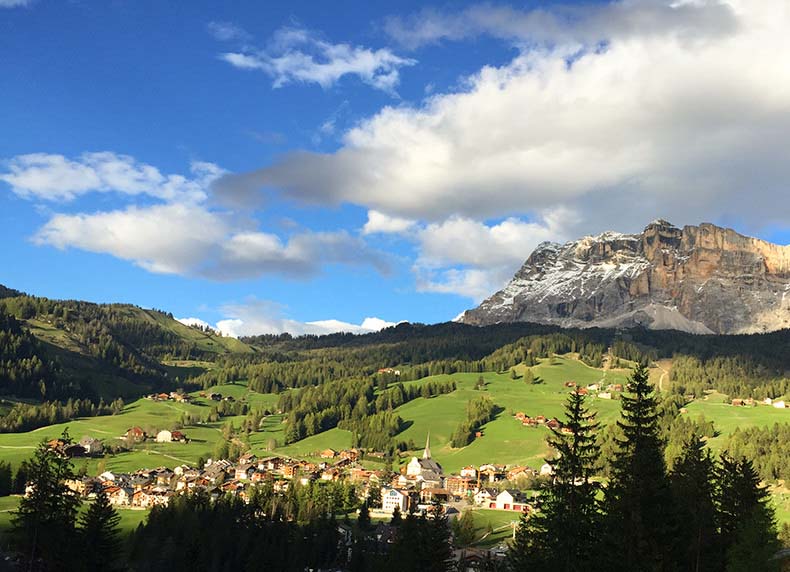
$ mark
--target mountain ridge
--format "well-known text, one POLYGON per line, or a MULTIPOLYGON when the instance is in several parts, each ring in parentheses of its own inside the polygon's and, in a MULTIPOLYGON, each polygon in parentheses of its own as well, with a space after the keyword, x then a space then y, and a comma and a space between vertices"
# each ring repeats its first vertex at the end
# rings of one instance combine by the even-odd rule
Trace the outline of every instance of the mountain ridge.
POLYGON ((565 243, 542 242, 530 255, 511 281, 502 289, 485 300, 476 308, 463 313, 458 321, 476 326, 502 322, 525 321, 571 327, 625 327, 642 326, 654 329, 675 329, 697 334, 735 334, 773 331, 790 326, 790 247, 775 244, 708 223, 685 226, 681 229, 662 219, 657 219, 646 226, 641 234, 627 234, 609 231, 565 243))

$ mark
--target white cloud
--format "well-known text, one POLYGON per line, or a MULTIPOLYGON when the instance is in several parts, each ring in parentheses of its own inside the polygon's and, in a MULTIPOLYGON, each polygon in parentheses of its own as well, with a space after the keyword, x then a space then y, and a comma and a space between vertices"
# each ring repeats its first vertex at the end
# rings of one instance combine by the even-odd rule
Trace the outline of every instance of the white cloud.
POLYGON ((167 204, 141 208, 132 206, 122 210, 76 215, 56 214, 35 234, 34 243, 51 245, 61 249, 76 248, 92 252, 109 254, 134 263, 152 272, 206 277, 218 280, 227 280, 271 274, 304 277, 315 275, 325 264, 371 265, 381 272, 388 272, 388 261, 386 256, 369 248, 363 241, 343 231, 298 233, 285 240, 274 234, 253 230, 242 230, 227 214, 210 211, 201 205, 181 204, 167 204))
POLYGON ((28 6, 33 4, 34 0, 0 0, 0 8, 10 8, 28 6))
POLYGON ((399 217, 393 217, 383 213, 373 210, 367 212, 368 219, 362 230, 362 234, 374 234, 378 233, 385 234, 397 234, 409 231, 414 228, 416 221, 399 217))
POLYGON ((525 10, 499 4, 483 3, 452 12, 444 13, 432 8, 426 8, 408 17, 390 17, 385 21, 384 30, 395 40, 406 48, 413 49, 443 41, 458 41, 482 35, 487 35, 516 43, 541 44, 573 43, 594 44, 615 37, 675 36, 690 40, 731 31, 736 25, 734 14, 727 4, 718 0, 667 2, 651 0, 618 0, 602 4, 557 4, 550 7, 525 10))
POLYGON ((156 167, 140 162, 129 156, 106 151, 82 154, 78 159, 72 160, 57 154, 36 153, 16 156, 7 161, 8 172, 0 174, 0 180, 10 185, 13 192, 23 197, 50 200, 71 200, 80 195, 93 192, 113 192, 129 195, 147 195, 165 200, 177 200, 199 201, 206 198, 206 191, 210 183, 225 172, 215 164, 204 162, 192 162, 191 169, 193 178, 187 178, 180 175, 164 175, 156 167))
POLYGON ((786 63, 790 52, 790 16, 784 0, 713 2, 666 2, 589 5, 577 29, 591 29, 612 11, 636 6, 627 24, 606 27, 607 37, 586 44, 584 36, 527 46, 506 66, 485 67, 468 79, 459 92, 435 95, 419 106, 388 107, 346 132, 341 149, 329 154, 299 152, 259 171, 220 179, 214 187, 234 197, 255 189, 276 189, 303 202, 323 204, 350 203, 403 219, 441 221, 456 215, 480 221, 522 213, 533 214, 565 205, 584 215, 567 231, 571 236, 611 228, 634 231, 659 214, 679 223, 734 218, 746 227, 787 222, 790 205, 785 199, 790 164, 786 159, 786 134, 790 128, 790 68, 786 63), (663 13, 661 26, 641 17, 652 4, 663 13), (685 15, 696 10, 697 36, 690 33, 685 15))
POLYGON ((325 89, 332 86, 345 76, 353 75, 372 87, 392 94, 399 81, 399 69, 417 63, 412 59, 399 57, 386 48, 376 50, 344 43, 333 44, 302 28, 282 28, 276 32, 266 49, 258 49, 243 45, 240 51, 223 53, 219 57, 237 68, 262 71, 271 77, 275 88, 291 83, 316 83, 325 89))
POLYGON ((578 218, 575 212, 562 208, 543 213, 538 222, 528 222, 512 217, 491 226, 468 218, 454 216, 440 223, 431 223, 419 230, 417 237, 419 244, 419 256, 414 266, 418 290, 423 291, 456 294, 479 301, 502 287, 523 263, 527 255, 540 243, 546 241, 560 241, 570 238, 566 233, 566 228, 575 224, 578 218))
POLYGON ((190 326, 198 326, 203 328, 207 328, 216 329, 211 324, 199 318, 193 317, 186 318, 176 318, 177 321, 185 325, 190 326))
POLYGON ((373 317, 365 318, 361 324, 352 324, 347 322, 331 319, 307 322, 302 322, 285 317, 283 306, 273 302, 252 298, 240 304, 230 304, 223 306, 221 310, 228 317, 217 322, 216 329, 225 335, 235 337, 254 335, 289 333, 293 335, 320 335, 338 332, 345 332, 359 334, 374 332, 397 324, 373 317))

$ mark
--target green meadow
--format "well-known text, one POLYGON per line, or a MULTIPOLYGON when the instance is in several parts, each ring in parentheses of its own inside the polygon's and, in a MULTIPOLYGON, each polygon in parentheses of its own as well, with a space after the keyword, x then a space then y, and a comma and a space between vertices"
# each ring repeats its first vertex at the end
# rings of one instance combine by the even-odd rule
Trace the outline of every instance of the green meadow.
MULTIPOLYGON (((569 389, 564 386, 565 381, 574 381, 582 387, 592 383, 625 383, 630 370, 604 370, 589 367, 571 356, 556 356, 530 368, 539 383, 527 383, 523 377, 525 367, 516 367, 517 379, 509 372, 465 373, 438 376, 408 383, 452 379, 457 383, 457 391, 431 398, 418 398, 397 409, 407 428, 396 439, 414 443, 414 450, 402 454, 400 461, 405 464, 412 455, 420 455, 429 432, 433 455, 448 472, 456 472, 464 466, 491 463, 540 467, 548 453, 545 441, 549 430, 544 427, 524 427, 512 416, 520 410, 530 416, 563 417, 563 408, 569 389), (482 436, 460 450, 450 447, 450 437, 456 427, 465 417, 467 403, 482 395, 488 395, 501 409, 496 418, 482 427, 482 436), (474 389, 480 376, 486 384, 483 390, 474 389)), ((157 402, 141 399, 128 404, 120 415, 78 419, 24 433, 0 434, 0 460, 7 460, 15 466, 30 456, 39 442, 59 436, 66 427, 74 439, 89 435, 111 442, 133 426, 139 426, 150 433, 163 429, 171 429, 183 412, 204 418, 214 402, 195 394, 193 403, 157 402)), ((229 421, 239 426, 244 417, 226 417, 217 422, 189 426, 183 429, 190 439, 189 444, 142 442, 131 451, 89 460, 75 459, 75 466, 95 475, 103 470, 130 471, 138 468, 195 464, 199 458, 210 457, 217 441, 222 438, 222 425, 229 421)), ((250 450, 260 455, 275 453, 316 461, 321 450, 329 448, 338 450, 352 446, 351 432, 333 429, 284 447, 284 415, 272 414, 263 419, 262 430, 249 436, 250 450)), ((781 410, 766 406, 735 407, 723 402, 724 396, 716 394, 689 403, 686 414, 713 420, 720 435, 709 442, 717 450, 735 428, 790 421, 790 410, 781 410)), ((242 382, 207 389, 263 409, 275 411, 278 395, 253 393, 242 382)), ((620 401, 594 398, 589 402, 602 423, 613 422, 619 414, 620 401)), ((790 520, 789 495, 777 496, 777 510, 782 520, 790 520)), ((661 372, 657 369, 652 375, 657 382, 661 372)))

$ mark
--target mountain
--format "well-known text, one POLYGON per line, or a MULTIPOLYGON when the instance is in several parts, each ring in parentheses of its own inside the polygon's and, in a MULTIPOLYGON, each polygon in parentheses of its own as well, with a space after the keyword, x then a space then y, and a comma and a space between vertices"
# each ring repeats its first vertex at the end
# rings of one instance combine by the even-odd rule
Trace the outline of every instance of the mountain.
POLYGON ((545 242, 539 245, 505 288, 485 300, 480 306, 461 315, 457 321, 475 325, 522 321, 559 325, 563 327, 624 327, 643 326, 653 329, 674 329, 700 334, 728 334, 766 332, 790 327, 790 247, 774 244, 707 223, 679 228, 664 220, 655 220, 640 234, 623 234, 610 231, 563 244, 545 242))

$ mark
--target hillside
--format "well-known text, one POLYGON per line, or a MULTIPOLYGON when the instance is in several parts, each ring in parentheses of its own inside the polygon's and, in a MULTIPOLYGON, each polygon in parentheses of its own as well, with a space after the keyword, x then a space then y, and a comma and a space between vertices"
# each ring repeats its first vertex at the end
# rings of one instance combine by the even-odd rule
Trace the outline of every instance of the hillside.
POLYGON ((460 321, 470 324, 485 325, 500 322, 526 321, 559 325, 565 327, 632 327, 641 325, 653 329, 681 330, 697 334, 733 334, 772 331, 790 327, 790 247, 773 244, 706 223, 680 229, 662 219, 648 225, 641 234, 623 234, 611 231, 562 244, 546 242, 538 246, 506 287, 462 315, 460 321))
POLYGON ((184 378, 204 372, 206 364, 228 355, 251 353, 255 350, 243 342, 186 326, 164 312, 122 304, 99 304, 69 300, 53 300, 31 296, 3 287, 0 299, 0 315, 6 316, 0 327, 16 341, 9 341, 7 348, 16 348, 8 357, 14 361, 33 359, 47 366, 27 381, 0 389, 3 394, 46 399, 74 397, 106 398, 137 396, 154 389, 174 386, 175 378, 184 378))

